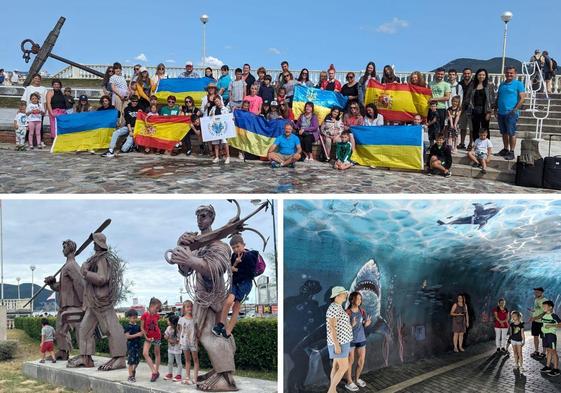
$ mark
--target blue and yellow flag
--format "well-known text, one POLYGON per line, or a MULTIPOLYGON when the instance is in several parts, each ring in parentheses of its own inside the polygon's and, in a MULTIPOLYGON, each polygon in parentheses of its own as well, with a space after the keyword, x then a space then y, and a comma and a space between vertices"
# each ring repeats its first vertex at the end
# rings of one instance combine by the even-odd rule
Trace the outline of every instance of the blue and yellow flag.
POLYGON ((200 107, 202 99, 206 94, 205 90, 207 86, 213 80, 205 77, 206 78, 169 78, 160 80, 156 89, 155 94, 160 104, 166 104, 168 96, 172 95, 176 97, 178 104, 183 104, 186 97, 191 96, 194 100, 196 106, 200 107))
POLYGON ((77 113, 61 115, 56 118, 57 124, 57 134, 51 148, 51 153, 85 151, 108 148, 111 140, 112 134, 115 130, 117 122, 118 111, 112 108, 111 110, 77 113))
POLYGON ((247 152, 262 157, 266 157, 270 147, 274 142, 276 138, 284 133, 284 127, 288 120, 280 119, 268 121, 264 117, 256 115, 248 111, 234 110, 234 119, 236 127, 236 137, 228 140, 228 144, 242 151, 247 152))
POLYGON ((337 106, 342 110, 346 107, 348 98, 339 93, 300 85, 296 85, 294 89, 293 103, 292 107, 296 121, 304 111, 305 102, 310 102, 314 103, 314 112, 318 118, 319 124, 323 123, 324 119, 330 112, 333 107, 337 106))
POLYGON ((423 170, 423 131, 422 126, 358 126, 350 128, 355 141, 355 149, 352 155, 352 160, 360 165, 417 170, 423 170))

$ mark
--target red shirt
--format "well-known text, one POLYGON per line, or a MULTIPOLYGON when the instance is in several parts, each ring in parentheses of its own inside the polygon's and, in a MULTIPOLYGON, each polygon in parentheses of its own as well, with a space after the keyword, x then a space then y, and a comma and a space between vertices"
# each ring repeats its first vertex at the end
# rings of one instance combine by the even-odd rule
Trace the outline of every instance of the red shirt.
POLYGON ((502 310, 498 307, 497 307, 492 311, 496 312, 499 319, 506 322, 501 323, 495 319, 495 327, 498 328, 507 328, 509 327, 508 318, 508 311, 506 308, 502 310))
POLYGON ((150 314, 149 312, 145 312, 141 317, 141 319, 144 323, 144 329, 146 333, 147 338, 150 338, 158 340, 161 339, 161 332, 158 324, 159 316, 158 314, 150 314))
POLYGON ((324 90, 329 90, 333 91, 340 92, 342 87, 341 83, 336 79, 332 81, 328 80, 324 80, 321 84, 321 89, 324 90))

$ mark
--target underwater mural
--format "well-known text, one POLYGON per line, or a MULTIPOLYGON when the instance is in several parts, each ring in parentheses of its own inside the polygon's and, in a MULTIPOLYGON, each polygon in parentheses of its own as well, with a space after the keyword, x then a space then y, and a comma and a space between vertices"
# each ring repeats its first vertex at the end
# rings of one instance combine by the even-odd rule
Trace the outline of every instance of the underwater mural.
POLYGON ((296 392, 327 385, 331 367, 327 351, 325 316, 332 286, 340 286, 362 293, 364 311, 371 317, 372 323, 366 330, 367 344, 365 372, 446 352, 452 350, 452 325, 449 313, 456 296, 463 293, 466 297, 470 318, 470 327, 466 335, 466 345, 493 339, 492 309, 500 298, 506 298, 508 310, 519 310, 527 322, 533 302, 533 287, 545 287, 545 296, 556 303, 556 311, 561 308, 561 200, 394 200, 287 200, 284 204, 284 359, 285 391, 296 392))

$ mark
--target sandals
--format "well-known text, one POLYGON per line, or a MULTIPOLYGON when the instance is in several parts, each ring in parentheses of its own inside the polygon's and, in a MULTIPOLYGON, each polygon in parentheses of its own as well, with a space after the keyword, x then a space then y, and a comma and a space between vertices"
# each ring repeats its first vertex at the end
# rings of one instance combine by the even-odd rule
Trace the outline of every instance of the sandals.
POLYGON ((195 383, 188 378, 185 379, 184 378, 181 382, 181 384, 187 385, 191 385, 195 383))

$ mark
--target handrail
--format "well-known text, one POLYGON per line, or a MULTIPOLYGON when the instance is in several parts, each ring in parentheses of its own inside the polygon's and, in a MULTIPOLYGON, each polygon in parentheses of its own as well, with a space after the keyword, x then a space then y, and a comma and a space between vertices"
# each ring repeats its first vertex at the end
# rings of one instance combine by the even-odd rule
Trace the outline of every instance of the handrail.
POLYGON ((523 62, 522 67, 523 73, 525 77, 525 90, 529 93, 530 99, 529 108, 527 111, 531 112, 533 117, 536 119, 536 130, 534 139, 538 140, 542 140, 543 126, 543 121, 549 117, 551 101, 548 93, 542 71, 537 62, 523 62), (545 113, 542 117, 538 115, 539 109, 537 101, 537 95, 542 89, 548 104, 545 108, 545 113), (534 80, 537 80, 537 86, 534 86, 534 80))

